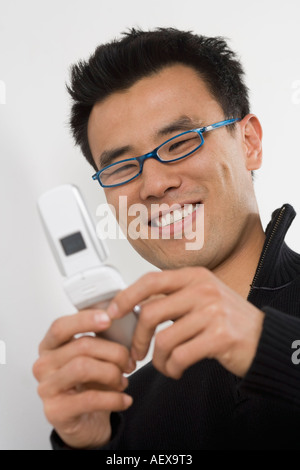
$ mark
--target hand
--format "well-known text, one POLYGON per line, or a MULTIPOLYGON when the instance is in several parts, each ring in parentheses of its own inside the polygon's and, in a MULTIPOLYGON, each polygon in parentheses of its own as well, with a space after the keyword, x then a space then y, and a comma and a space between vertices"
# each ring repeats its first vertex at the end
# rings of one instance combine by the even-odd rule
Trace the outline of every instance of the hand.
POLYGON ((60 318, 53 323, 41 344, 39 349, 40 357, 34 365, 33 372, 39 383, 38 392, 43 401, 45 413, 47 418, 65 443, 72 447, 83 448, 91 448, 105 445, 109 441, 111 434, 110 417, 111 411, 119 411, 127 409, 132 404, 132 399, 123 392, 128 384, 128 380, 123 376, 123 372, 131 372, 133 368, 128 349, 120 345, 99 337, 85 335, 75 339, 74 336, 83 333, 94 332, 98 333, 107 329, 112 322, 103 310, 89 309, 78 313, 60 318))
POLYGON ((143 305, 139 320, 133 337, 131 353, 134 360, 140 360, 144 358, 148 350, 152 338, 158 325, 171 319, 175 322, 156 334, 153 355, 153 365, 166 376, 179 379, 187 368, 204 358, 215 358, 229 371, 238 376, 243 377, 249 369, 255 355, 262 328, 264 313, 233 291, 217 278, 211 271, 201 267, 188 267, 180 269, 146 274, 131 286, 117 294, 107 310, 111 318, 119 318, 126 314, 136 305, 144 301, 153 295, 165 294, 163 298, 146 301, 143 305))

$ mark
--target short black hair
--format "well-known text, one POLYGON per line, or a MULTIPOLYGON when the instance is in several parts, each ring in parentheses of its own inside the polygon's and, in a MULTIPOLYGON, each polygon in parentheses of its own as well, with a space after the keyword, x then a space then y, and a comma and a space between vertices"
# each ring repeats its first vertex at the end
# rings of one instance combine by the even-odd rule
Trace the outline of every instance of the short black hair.
POLYGON ((70 84, 66 86, 73 100, 70 119, 70 128, 76 144, 80 146, 82 152, 90 164, 97 170, 89 145, 87 134, 88 120, 93 106, 115 92, 126 90, 139 80, 156 73, 164 68, 178 63, 193 67, 204 81, 212 95, 220 105, 224 113, 225 119, 243 117, 250 112, 248 89, 244 82, 244 71, 241 64, 236 55, 228 46, 226 40, 222 37, 208 37, 194 34, 189 31, 181 31, 174 28, 158 28, 149 32, 133 28, 123 34, 121 38, 99 46, 87 61, 80 61, 71 67, 70 84))

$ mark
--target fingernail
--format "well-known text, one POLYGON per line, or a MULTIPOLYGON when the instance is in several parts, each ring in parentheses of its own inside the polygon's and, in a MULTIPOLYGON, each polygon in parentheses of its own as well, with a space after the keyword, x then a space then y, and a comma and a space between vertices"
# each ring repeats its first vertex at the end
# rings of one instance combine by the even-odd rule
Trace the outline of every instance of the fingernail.
POLYGON ((124 376, 122 376, 121 383, 122 389, 126 389, 128 386, 128 379, 124 376))
POLYGON ((111 320, 107 313, 103 311, 104 312, 99 312, 94 315, 94 319, 97 324, 105 324, 110 323, 111 320))
POLYGON ((134 361, 134 364, 137 360, 138 362, 138 355, 136 350, 134 349, 136 348, 131 348, 131 353, 130 351, 131 356, 131 360, 134 361))
POLYGON ((128 362, 128 365, 126 370, 129 374, 130 373, 136 368, 136 364, 134 360, 131 357, 128 362))
POLYGON ((119 312, 117 304, 114 302, 112 302, 107 309, 107 314, 108 314, 110 318, 116 318, 119 312))

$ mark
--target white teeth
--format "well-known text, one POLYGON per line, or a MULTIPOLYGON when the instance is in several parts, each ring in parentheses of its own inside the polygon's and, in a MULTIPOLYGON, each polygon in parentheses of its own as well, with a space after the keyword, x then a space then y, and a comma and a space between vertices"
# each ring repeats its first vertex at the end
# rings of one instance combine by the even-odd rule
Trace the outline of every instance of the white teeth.
POLYGON ((195 209, 196 211, 197 205, 195 204, 189 204, 184 206, 184 208, 170 212, 165 215, 160 218, 162 219, 157 219, 153 222, 159 227, 164 227, 180 220, 186 217, 191 214, 195 209))
POLYGON ((191 205, 189 205, 185 207, 184 210, 184 217, 188 216, 190 214, 189 207, 191 205))
POLYGON ((173 218, 171 214, 172 213, 168 213, 163 217, 164 219, 164 225, 168 225, 172 223, 172 218, 173 218))
POLYGON ((177 221, 181 219, 182 219, 183 216, 185 216, 184 211, 180 210, 175 210, 173 214, 173 221, 177 221))
POLYGON ((187 208, 187 214, 190 215, 196 207, 197 206, 193 204, 189 204, 187 208))

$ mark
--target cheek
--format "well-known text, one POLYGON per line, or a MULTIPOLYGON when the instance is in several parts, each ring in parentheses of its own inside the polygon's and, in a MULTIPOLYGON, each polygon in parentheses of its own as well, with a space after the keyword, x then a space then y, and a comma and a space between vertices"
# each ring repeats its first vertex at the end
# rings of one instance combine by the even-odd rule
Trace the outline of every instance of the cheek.
POLYGON ((230 191, 231 192, 238 183, 242 173, 242 156, 238 151, 238 149, 234 146, 227 145, 227 147, 221 146, 219 147, 215 146, 213 150, 210 151, 205 165, 203 169, 207 179, 214 185, 214 190, 218 192, 230 191))
POLYGON ((120 195, 113 190, 105 190, 106 200, 117 222, 119 223, 120 215, 122 215, 123 211, 120 211, 120 195))
POLYGON ((207 186, 213 193, 216 191, 218 192, 225 188, 228 183, 232 178, 232 174, 230 161, 224 151, 215 148, 213 149, 206 149, 206 152, 195 156, 193 160, 190 161, 189 173, 195 181, 196 180, 201 185, 207 186))
POLYGON ((127 236, 127 230, 130 223, 135 217, 127 214, 133 204, 136 204, 137 202, 134 198, 134 193, 136 196, 136 192, 133 193, 133 195, 123 192, 122 193, 118 190, 111 189, 111 190, 105 192, 107 202, 110 206, 114 215, 124 234, 127 236))
POLYGON ((113 207, 115 211, 117 211, 118 205, 118 196, 115 192, 115 195, 113 190, 104 189, 106 199, 107 203, 108 204, 112 207, 113 207))

